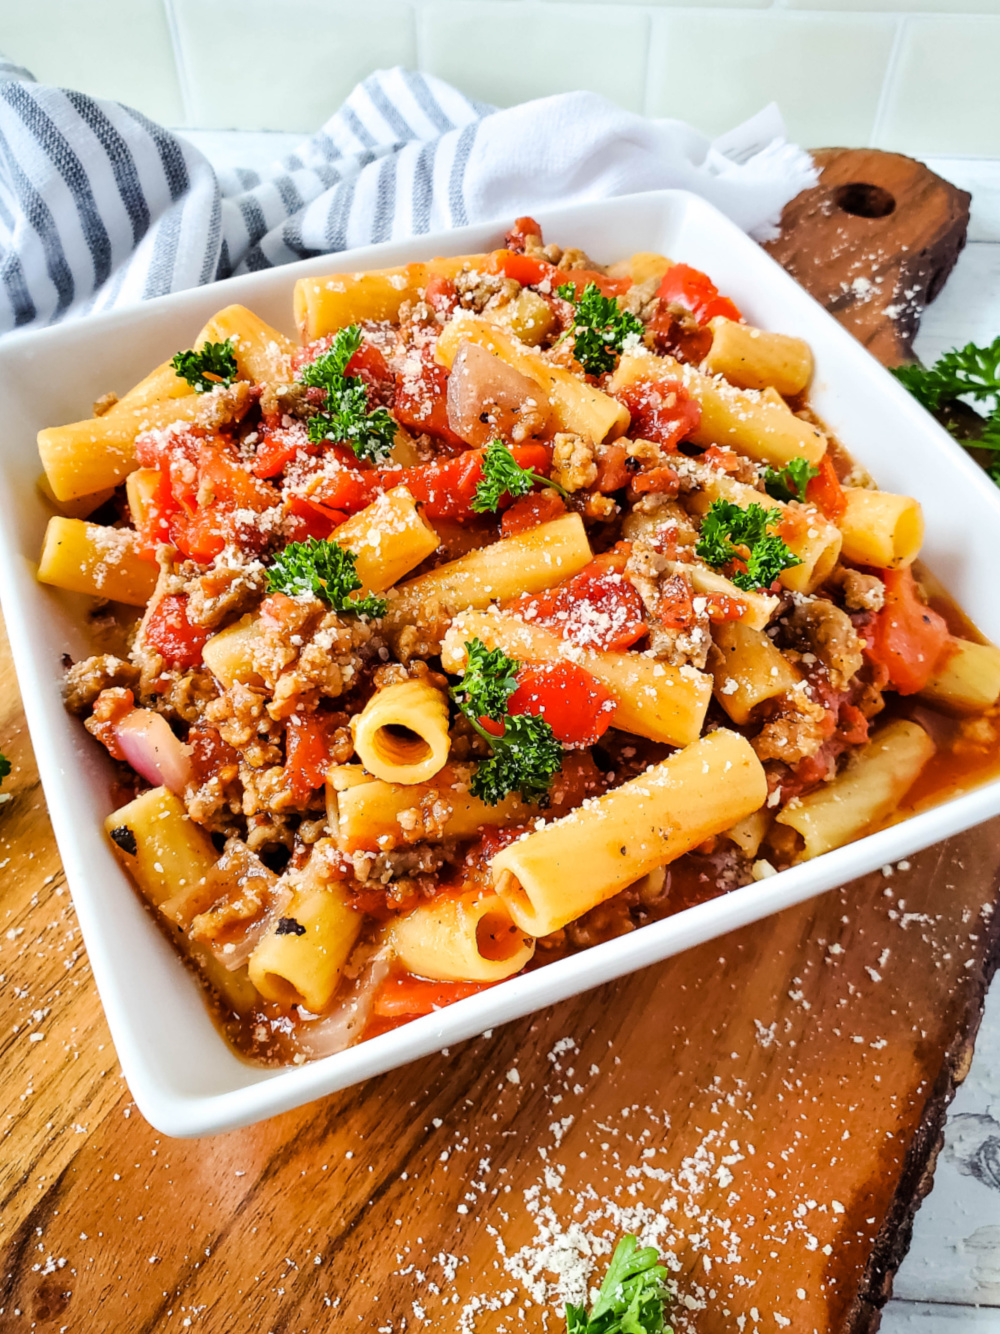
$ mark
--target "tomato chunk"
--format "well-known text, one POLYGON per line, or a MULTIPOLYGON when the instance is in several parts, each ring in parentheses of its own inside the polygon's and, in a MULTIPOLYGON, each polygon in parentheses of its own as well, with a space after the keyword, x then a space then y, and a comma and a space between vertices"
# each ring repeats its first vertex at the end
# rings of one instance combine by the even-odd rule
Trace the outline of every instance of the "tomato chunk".
POLYGON ((310 442, 304 422, 289 426, 264 427, 251 470, 256 477, 265 479, 278 476, 301 452, 314 455, 319 452, 319 446, 310 442))
POLYGON ((806 500, 815 505, 832 521, 837 522, 846 511, 846 498, 832 462, 826 454, 819 463, 819 474, 809 480, 806 490, 806 500))
POLYGON ((661 597, 657 610, 657 616, 664 626, 671 629, 684 630, 689 628, 694 624, 695 616, 692 591, 685 577, 674 575, 662 582, 661 589, 661 597))
POLYGON ((651 440, 670 450, 674 450, 681 441, 689 437, 698 428, 701 418, 701 407, 678 380, 641 380, 625 387, 616 397, 628 408, 632 419, 630 429, 633 438, 651 440))
POLYGON ((598 446, 596 461, 598 472, 593 488, 601 494, 610 494, 627 486, 635 475, 629 466, 629 457, 625 446, 617 442, 598 446))
POLYGON ((658 294, 662 301, 683 307, 692 313, 700 325, 705 325, 712 317, 720 316, 739 321, 742 317, 736 305, 728 298, 720 296, 717 287, 706 274, 686 264, 674 264, 666 271, 661 282, 658 294))
POLYGON ((647 472, 636 474, 632 482, 633 488, 637 494, 654 493, 672 496, 678 495, 680 479, 675 469, 665 466, 654 468, 647 472))
POLYGON ((455 448, 464 450, 467 443, 449 427, 447 404, 447 391, 448 373, 445 368, 429 361, 422 361, 419 375, 401 374, 396 376, 393 414, 401 425, 417 432, 425 433, 455 448))
POLYGON ((494 274, 502 274, 517 281, 523 286, 538 286, 547 282, 549 292, 555 294, 558 287, 568 283, 572 285, 578 299, 589 283, 594 283, 604 296, 616 296, 625 294, 632 285, 629 278, 614 279, 598 272, 584 269, 561 269, 545 260, 510 250, 502 249, 493 252, 489 255, 486 266, 487 271, 494 274))
MULTIPOLYGON (((482 478, 482 450, 468 450, 454 458, 403 469, 376 469, 363 473, 345 469, 332 476, 320 478, 309 497, 345 514, 356 513, 385 491, 404 484, 417 501, 424 505, 428 518, 469 518, 473 516, 471 505, 478 485, 482 478)), ((520 467, 547 474, 550 463, 550 451, 542 445, 514 446, 513 455, 520 467)), ((508 502, 501 498, 501 509, 508 502)))
POLYGON ((457 291, 455 283, 452 279, 441 275, 432 275, 427 281, 425 289, 425 301, 439 314, 449 315, 454 309, 458 301, 457 291))
POLYGON ((187 615, 187 595, 167 595, 158 602, 145 626, 144 639, 170 664, 183 670, 193 668, 201 662, 203 647, 212 632, 208 628, 191 624, 187 615))
POLYGON ((577 664, 564 660, 558 662, 520 670, 517 675, 517 689, 507 702, 510 715, 529 714, 543 717, 550 725, 557 739, 565 746, 589 746, 598 740, 610 725, 616 706, 613 698, 602 682, 577 664))
POLYGON ((346 520, 347 514, 332 509, 307 497, 292 494, 285 503, 286 529, 290 541, 302 542, 309 538, 325 540, 346 520))
POLYGON ((871 658, 886 669, 890 686, 902 695, 915 694, 923 688, 950 647, 951 637, 945 620, 921 600, 911 569, 899 570, 879 570, 878 574, 885 584, 885 604, 877 614, 873 626, 873 641, 868 651, 871 658))
POLYGON ((372 1012, 374 1016, 381 1018, 414 1017, 431 1013, 455 1002, 477 993, 495 984, 460 981, 434 981, 405 973, 391 976, 380 987, 374 999, 372 1012))
POLYGON ((526 246, 526 237, 535 236, 539 245, 542 243, 542 228, 531 216, 523 216, 516 219, 512 227, 505 235, 505 245, 507 249, 519 253, 524 253, 526 246))
POLYGON ((289 718, 286 735, 286 755, 285 778, 297 803, 306 802, 313 791, 322 786, 331 763, 331 739, 337 723, 329 714, 317 712, 309 715, 292 714, 289 718))
POLYGON ((598 557, 575 576, 552 589, 519 598, 510 604, 510 610, 521 619, 548 627, 570 642, 582 647, 603 650, 624 650, 639 640, 647 631, 642 600, 637 590, 624 573, 627 556, 624 552, 614 551, 598 557))
POLYGON ((194 725, 189 728, 187 741, 191 754, 191 761, 199 783, 203 783, 218 775, 223 768, 237 765, 239 757, 237 753, 221 736, 215 728, 199 725, 194 725))
POLYGON ((502 536, 507 537, 528 531, 565 513, 567 507, 559 494, 550 488, 520 497, 504 512, 501 528, 502 536))

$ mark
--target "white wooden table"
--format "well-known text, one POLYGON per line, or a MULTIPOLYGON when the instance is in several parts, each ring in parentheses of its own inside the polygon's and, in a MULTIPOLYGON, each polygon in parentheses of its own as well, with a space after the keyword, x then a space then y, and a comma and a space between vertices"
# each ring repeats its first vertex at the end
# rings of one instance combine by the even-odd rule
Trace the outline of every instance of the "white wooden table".
MULTIPOLYGON (((976 1334, 1000 1334, 1000 980, 990 996, 970 1075, 957 1095, 949 1115, 945 1146, 937 1165, 933 1189, 917 1216, 911 1249, 898 1274, 894 1300, 887 1306, 881 1327, 885 1334, 958 1334, 966 1328, 976 1334)), ((968 244, 942 294, 926 313, 915 348, 923 361, 931 361, 947 349, 971 341, 988 344, 1000 331, 1000 163, 970 159, 927 159, 933 170, 974 194, 968 244)), ((295 149, 300 135, 183 131, 219 167, 263 165, 295 149)))

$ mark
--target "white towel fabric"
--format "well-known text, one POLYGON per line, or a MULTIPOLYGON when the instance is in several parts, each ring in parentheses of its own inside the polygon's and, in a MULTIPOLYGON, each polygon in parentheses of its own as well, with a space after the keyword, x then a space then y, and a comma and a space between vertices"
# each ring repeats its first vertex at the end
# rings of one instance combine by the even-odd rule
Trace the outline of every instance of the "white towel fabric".
POLYGON ((810 157, 787 141, 775 106, 713 142, 681 122, 644 119, 587 92, 556 95, 501 111, 471 100, 438 79, 398 68, 373 74, 357 87, 318 133, 265 173, 243 170, 216 173, 206 157, 183 138, 123 105, 36 83, 27 71, 0 60, 0 332, 74 317, 309 256, 491 220, 510 220, 535 208, 677 186, 699 193, 759 240, 771 235, 784 204, 816 179, 810 157))

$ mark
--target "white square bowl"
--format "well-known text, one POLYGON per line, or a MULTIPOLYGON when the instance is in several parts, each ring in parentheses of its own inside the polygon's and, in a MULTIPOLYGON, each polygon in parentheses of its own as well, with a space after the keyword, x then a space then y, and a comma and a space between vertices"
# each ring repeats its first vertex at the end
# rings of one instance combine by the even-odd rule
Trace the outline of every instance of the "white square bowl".
MULTIPOLYGON (((88 653, 83 599, 38 585, 33 576, 48 513, 36 490, 38 428, 88 416, 92 399, 111 388, 122 393, 154 365, 190 343, 199 328, 219 307, 241 301, 279 328, 293 333, 291 290, 298 276, 389 266, 441 254, 480 251, 500 244, 506 221, 316 259, 155 300, 139 307, 5 339, 0 345, 0 398, 5 426, 0 455, 0 593, 42 782, 99 992, 130 1089, 143 1114, 162 1132, 179 1137, 215 1133, 260 1120, 380 1073, 682 951, 831 888, 1000 813, 1000 779, 836 851, 505 983, 336 1055, 303 1066, 271 1070, 252 1066, 234 1055, 212 1023, 197 982, 162 935, 105 843, 101 823, 111 808, 109 761, 62 705, 60 655, 88 653)), ((539 217, 549 237, 611 261, 637 250, 657 250, 706 270, 755 325, 805 337, 814 350, 817 368, 810 401, 829 427, 885 488, 920 497, 928 524, 923 558, 988 637, 1000 642, 1000 604, 995 581, 995 544, 1000 525, 1000 492, 903 388, 764 252, 714 208, 687 192, 664 191, 545 212, 539 217)))

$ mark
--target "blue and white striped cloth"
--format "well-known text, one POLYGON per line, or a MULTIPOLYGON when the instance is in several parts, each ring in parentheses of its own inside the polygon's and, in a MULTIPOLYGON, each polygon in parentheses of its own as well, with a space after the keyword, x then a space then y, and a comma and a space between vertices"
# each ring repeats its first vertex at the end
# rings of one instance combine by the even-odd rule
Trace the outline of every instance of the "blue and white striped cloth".
POLYGON ((785 141, 781 118, 772 107, 714 143, 680 122, 644 120, 589 92, 563 94, 503 110, 473 101, 434 77, 397 68, 373 74, 358 86, 320 131, 267 171, 217 171, 196 147, 127 106, 36 83, 27 71, 0 60, 0 332, 72 318, 301 258, 493 219, 509 219, 536 208, 672 186, 691 188, 713 202, 752 235, 768 235, 786 202, 815 179, 809 156, 785 141))

